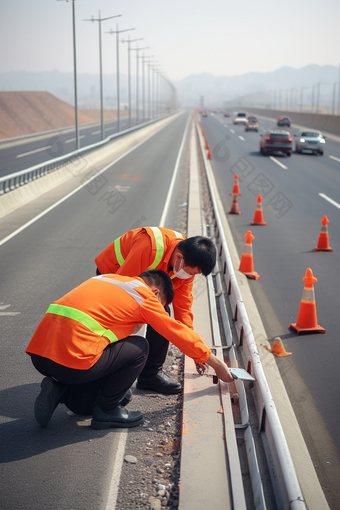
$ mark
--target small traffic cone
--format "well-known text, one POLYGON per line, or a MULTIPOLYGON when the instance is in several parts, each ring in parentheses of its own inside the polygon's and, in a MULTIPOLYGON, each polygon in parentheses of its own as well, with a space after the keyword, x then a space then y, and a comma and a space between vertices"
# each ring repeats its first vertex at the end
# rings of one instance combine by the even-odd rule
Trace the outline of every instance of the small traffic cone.
POLYGON ((235 193, 232 204, 231 209, 228 213, 229 214, 234 214, 241 215, 241 211, 240 213, 237 197, 237 196, 235 193))
POLYGON ((293 354, 291 352, 287 352, 284 347, 282 341, 280 337, 276 337, 273 343, 272 349, 270 349, 267 345, 263 345, 264 348, 278 357, 285 357, 293 354))
POLYGON ((205 139, 205 149, 210 150, 210 147, 207 139, 205 139))
POLYGON ((212 154, 210 149, 208 150, 207 159, 211 160, 212 158, 212 154))
POLYGON ((202 128, 201 132, 204 139, 206 136, 204 131, 202 128))
POLYGON ((318 243, 317 247, 314 248, 314 251, 333 251, 333 250, 329 245, 328 226, 326 225, 330 222, 329 221, 327 217, 325 215, 321 221, 322 225, 321 230, 319 236, 318 243))
POLYGON ((256 272, 254 270, 253 260, 252 243, 251 241, 255 238, 250 230, 248 230, 245 236, 246 241, 244 250, 242 254, 239 270, 243 273, 249 278, 257 280, 259 279, 260 275, 256 272))
POLYGON ((234 180, 233 189, 230 195, 238 194, 236 195, 242 195, 242 193, 240 191, 238 179, 238 174, 235 174, 234 176, 234 180))
POLYGON ((267 225, 267 224, 263 219, 263 214, 262 201, 263 199, 261 195, 258 195, 257 200, 257 206, 254 214, 254 218, 252 222, 249 224, 254 225, 267 225))
POLYGON ((305 283, 297 319, 296 323, 290 324, 290 328, 295 329, 298 335, 301 331, 304 332, 310 332, 315 331, 325 333, 325 329, 318 325, 317 317, 315 300, 314 289, 313 283, 318 280, 313 276, 313 271, 309 268, 307 268, 305 277, 302 279, 305 283))

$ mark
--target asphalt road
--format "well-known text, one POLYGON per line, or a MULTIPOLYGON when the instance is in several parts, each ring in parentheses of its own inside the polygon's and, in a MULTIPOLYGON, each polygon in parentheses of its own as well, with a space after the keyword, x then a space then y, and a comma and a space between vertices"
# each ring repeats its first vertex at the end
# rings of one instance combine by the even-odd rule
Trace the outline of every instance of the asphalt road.
MULTIPOLYGON (((278 155, 271 158, 259 154, 260 134, 275 127, 271 121, 260 119, 260 133, 245 132, 243 126, 234 126, 231 120, 219 114, 200 119, 212 151, 212 165, 219 190, 226 212, 230 210, 232 199, 229 194, 232 190, 234 173, 239 173, 242 196, 237 197, 242 215, 227 215, 240 257, 245 243, 244 235, 249 228, 255 236, 253 243, 254 265, 260 276, 259 281, 249 281, 270 341, 280 335, 287 351, 294 353, 290 357, 278 359, 277 362, 330 507, 339 509, 340 447, 339 362, 340 358, 339 325, 340 203, 340 144, 332 140, 326 140, 324 156, 317 156, 309 154, 293 154, 290 158, 278 155), (326 329, 326 334, 296 334, 288 326, 296 321, 304 284, 302 280, 308 267, 312 268, 314 276, 319 280, 314 284, 318 319, 319 324, 326 329), (329 239, 334 252, 314 252, 321 226, 320 221, 326 214, 329 220, 329 239), (253 219, 257 194, 262 194, 264 215, 267 226, 249 226, 253 219), (322 197, 320 193, 329 198, 333 203, 322 197)), ((293 134, 298 131, 292 127, 289 131, 293 134)))
MULTIPOLYGON (((70 131, 66 133, 61 130, 58 132, 54 132, 47 136, 41 139, 28 139, 25 143, 15 144, 8 146, 0 144, 0 177, 23 170, 52 159, 59 157, 76 150, 75 131, 70 131)), ((99 142, 101 139, 101 127, 99 122, 96 125, 86 126, 79 125, 80 148, 99 142)), ((117 132, 117 120, 109 120, 104 122, 105 138, 117 132)), ((128 129, 129 125, 129 118, 122 118, 120 121, 120 131, 128 129)), ((132 128, 135 124, 135 119, 132 119, 132 128)))
MULTIPOLYGON (((1 364, 0 393, 0 450, 1 508, 8 510, 70 510, 78 510, 104 508, 116 455, 120 431, 93 431, 89 426, 89 421, 76 416, 68 415, 64 406, 58 406, 47 429, 41 429, 35 421, 33 412, 35 399, 39 392, 42 377, 33 367, 25 349, 34 331, 50 303, 93 275, 95 271, 94 257, 111 241, 129 229, 144 225, 159 225, 188 117, 185 113, 105 172, 102 188, 98 190, 93 186, 85 187, 0 247, 1 269, 1 299, 0 308, 1 330, 0 353, 1 364), (111 186, 119 199, 112 205, 101 198, 111 186), (112 211, 119 202, 121 207, 112 211)), ((38 199, 35 205, 36 211, 45 209, 70 189, 68 182, 38 199)), ((27 222, 26 209, 22 208, 2 219, 5 232, 12 226, 27 222)), ((174 200, 182 185, 180 171, 175 184, 174 200)), ((174 202, 170 201, 169 218, 174 217, 174 202)), ((165 226, 172 226, 165 220, 165 226)))

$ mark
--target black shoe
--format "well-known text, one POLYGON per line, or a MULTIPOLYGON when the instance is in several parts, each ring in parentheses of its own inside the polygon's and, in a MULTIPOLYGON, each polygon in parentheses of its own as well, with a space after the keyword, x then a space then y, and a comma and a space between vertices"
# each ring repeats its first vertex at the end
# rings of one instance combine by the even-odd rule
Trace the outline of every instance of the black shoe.
POLYGON ((106 429, 115 427, 116 428, 128 428, 136 426, 144 422, 144 417, 142 413, 138 411, 128 411, 119 407, 116 408, 110 411, 103 411, 95 402, 93 413, 93 418, 91 424, 91 428, 98 430, 106 429))
POLYGON ((126 393, 123 399, 120 403, 121 408, 122 407, 124 407, 128 404, 129 404, 132 399, 132 391, 130 388, 126 393))
POLYGON ((62 384, 56 381, 50 377, 45 377, 41 383, 41 389, 40 393, 37 398, 35 404, 35 417, 37 421, 41 427, 47 427, 50 420, 54 411, 59 403, 63 402, 64 398, 67 393, 67 388, 62 384))
POLYGON ((182 390, 181 384, 177 382, 172 380, 162 373, 160 373, 148 378, 144 378, 140 377, 138 378, 136 386, 138 389, 149 390, 164 394, 177 394, 182 390))

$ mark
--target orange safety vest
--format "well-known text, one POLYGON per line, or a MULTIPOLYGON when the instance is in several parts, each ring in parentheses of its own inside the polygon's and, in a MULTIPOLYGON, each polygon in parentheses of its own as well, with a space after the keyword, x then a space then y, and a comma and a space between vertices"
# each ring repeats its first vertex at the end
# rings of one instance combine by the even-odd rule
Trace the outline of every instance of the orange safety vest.
POLYGON ((136 276, 149 269, 159 269, 164 271, 169 275, 172 280, 174 289, 174 298, 173 305, 175 318, 193 329, 193 315, 191 311, 192 301, 193 303, 192 290, 194 277, 186 280, 177 278, 168 268, 170 257, 178 243, 186 238, 184 235, 173 230, 161 227, 146 227, 132 230, 131 230, 115 240, 102 251, 95 259, 96 264, 101 274, 106 274, 110 273, 128 276, 136 276))
POLYGON ((89 279, 57 301, 50 305, 44 317, 38 326, 26 350, 27 354, 36 354, 52 360, 57 363, 70 368, 87 370, 94 365, 107 345, 125 338, 138 331, 143 324, 149 324, 161 334, 167 338, 186 354, 200 362, 209 358, 210 352, 198 335, 185 326, 170 318, 149 287, 139 278, 133 278, 114 275, 103 275, 89 279))

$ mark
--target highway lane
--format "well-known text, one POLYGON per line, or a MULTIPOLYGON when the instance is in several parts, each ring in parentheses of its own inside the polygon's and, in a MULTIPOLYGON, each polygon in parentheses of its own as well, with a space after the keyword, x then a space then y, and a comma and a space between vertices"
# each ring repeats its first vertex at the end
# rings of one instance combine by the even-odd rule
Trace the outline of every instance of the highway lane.
MULTIPOLYGON (((328 139, 324 156, 300 155, 293 154, 290 158, 276 155, 274 160, 259 154, 259 134, 244 131, 244 127, 233 125, 231 119, 216 115, 201 119, 213 154, 212 164, 222 200, 226 211, 230 211, 233 174, 239 173, 242 196, 237 197, 242 216, 229 215, 228 219, 241 257, 245 240, 243 236, 249 228, 255 236, 253 246, 255 270, 261 275, 258 281, 249 281, 270 341, 276 336, 281 336, 287 351, 294 353, 291 357, 281 359, 277 362, 327 498, 332 508, 337 508, 340 496, 338 482, 340 475, 340 436, 338 426, 340 419, 340 411, 338 398, 340 346, 338 339, 339 297, 340 209, 322 198, 318 193, 324 193, 340 205, 340 163, 328 157, 329 154, 339 156, 339 144, 328 139), (296 321, 304 283, 301 281, 307 267, 311 267, 318 280, 315 286, 316 301, 319 324, 326 328, 326 334, 296 334, 289 329, 289 324, 296 321), (328 226, 333 253, 312 251, 317 243, 323 215, 327 215, 330 221, 328 226), (250 226, 256 205, 256 195, 260 192, 264 197, 264 216, 267 226, 250 226), (282 198, 280 208, 275 200, 278 196, 282 198)), ((273 126, 272 122, 260 119, 260 127, 265 131, 273 126)), ((267 356, 272 356, 263 351, 264 364, 267 356)))
MULTIPOLYGON (((160 220, 189 114, 184 114, 105 172, 100 187, 90 186, 84 188, 2 246, 0 252, 2 270, 1 277, 1 299, 4 312, 18 315, 2 315, 0 353, 2 362, 0 399, 1 403, 0 433, 1 441, 0 465, 1 477, 1 504, 6 510, 79 509, 104 508, 119 439, 119 431, 92 431, 88 420, 68 415, 64 406, 58 407, 48 428, 43 430, 36 424, 33 414, 34 401, 39 391, 41 376, 35 371, 25 350, 30 338, 50 303, 92 275, 95 271, 94 258, 109 242, 129 229, 142 225, 157 225, 160 220), (115 190, 116 201, 110 204, 102 198, 109 189, 115 190), (120 203, 120 207, 111 215, 112 207, 120 203)), ((183 185, 180 173, 175 184, 178 190, 183 185)), ((174 202, 170 202, 169 217, 174 216, 174 202)), ((1 221, 11 221, 10 215, 1 221)))
MULTIPOLYGON (((0 177, 13 173, 61 156, 76 150, 75 131, 70 131, 64 134, 62 130, 55 132, 41 139, 30 139, 23 143, 8 146, 0 144, 0 177)), ((99 122, 95 125, 79 125, 80 148, 96 143, 101 140, 101 127, 99 122)), ((117 132, 117 120, 109 120, 105 122, 105 138, 117 132)), ((120 120, 120 130, 128 129, 129 121, 126 117, 120 120)))

